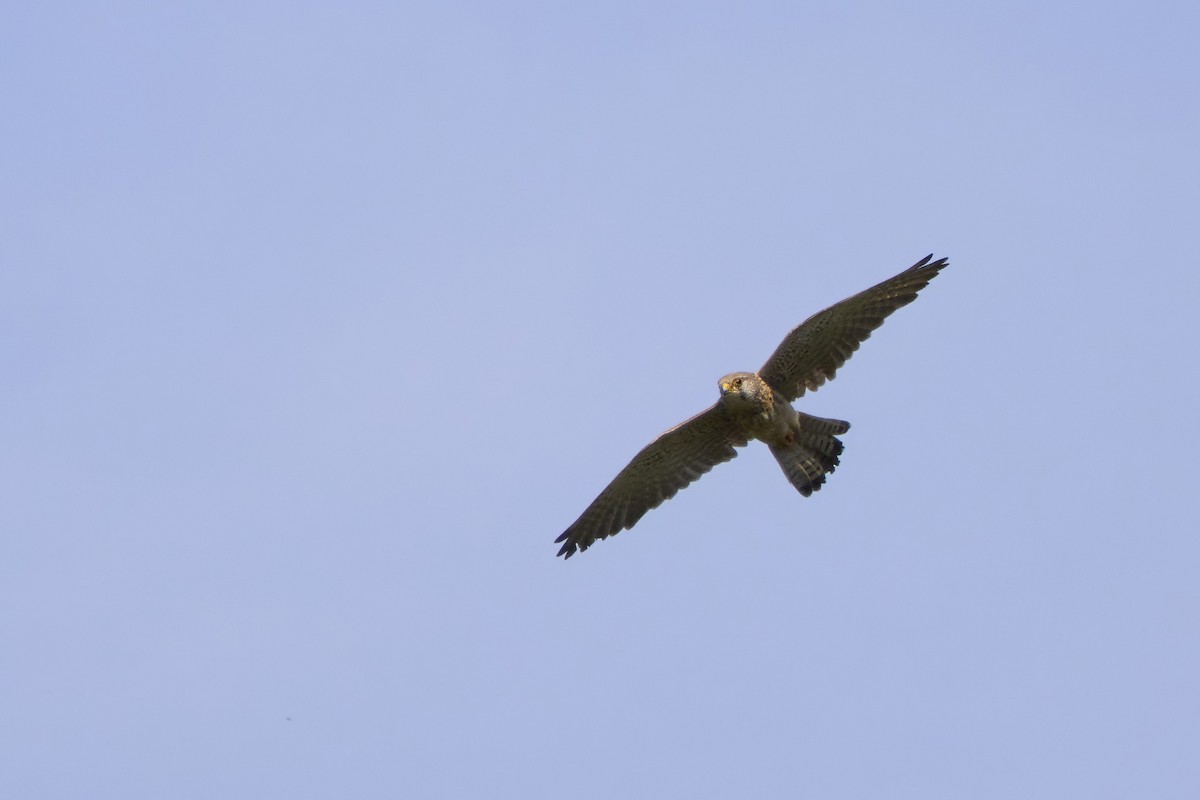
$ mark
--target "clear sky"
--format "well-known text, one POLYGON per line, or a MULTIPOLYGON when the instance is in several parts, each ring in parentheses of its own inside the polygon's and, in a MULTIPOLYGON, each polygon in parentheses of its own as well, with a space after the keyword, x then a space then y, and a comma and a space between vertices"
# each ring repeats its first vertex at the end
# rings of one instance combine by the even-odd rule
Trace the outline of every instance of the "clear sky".
POLYGON ((122 3, 8 3, 0 14, 0 370, 0 796, 15 798, 1023 798, 1200 798, 1200 533, 1196 514, 1200 19, 1197 3, 122 3), (762 445, 752 446, 625 532, 564 563, 552 542, 645 442, 716 400, 719 375, 759 367, 789 329, 817 310, 897 272, 932 251, 952 265, 800 408, 853 422, 840 468, 814 498, 798 496, 762 445))

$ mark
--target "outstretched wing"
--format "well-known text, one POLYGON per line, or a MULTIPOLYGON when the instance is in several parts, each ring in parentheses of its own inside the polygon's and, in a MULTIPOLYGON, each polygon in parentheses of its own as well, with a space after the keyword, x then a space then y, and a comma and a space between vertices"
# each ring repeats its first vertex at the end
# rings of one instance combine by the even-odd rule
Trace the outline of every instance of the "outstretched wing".
POLYGON ((949 263, 946 257, 933 262, 931 254, 900 274, 815 314, 788 334, 760 371, 760 375, 772 388, 794 401, 807 390, 815 390, 828 380, 833 379, 836 372, 883 321, 897 309, 915 300, 917 294, 949 263))
POLYGON ((648 511, 655 508, 717 465, 736 457, 735 447, 747 445, 748 440, 724 408, 719 403, 664 433, 640 451, 579 517, 556 541, 564 543, 558 554, 568 558, 578 550, 585 550, 596 541, 632 527, 648 511))

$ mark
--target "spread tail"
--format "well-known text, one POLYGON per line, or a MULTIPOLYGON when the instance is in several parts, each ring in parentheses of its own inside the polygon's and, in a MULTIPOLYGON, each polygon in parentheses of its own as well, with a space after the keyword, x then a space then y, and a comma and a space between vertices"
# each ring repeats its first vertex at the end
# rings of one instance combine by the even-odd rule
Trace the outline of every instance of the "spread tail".
POLYGON ((780 465, 786 477, 801 494, 807 497, 822 486, 828 474, 833 472, 839 463, 839 457, 843 450, 843 443, 835 436, 847 432, 850 426, 848 422, 811 416, 800 412, 800 430, 793 444, 787 445, 772 445, 770 449, 780 465))

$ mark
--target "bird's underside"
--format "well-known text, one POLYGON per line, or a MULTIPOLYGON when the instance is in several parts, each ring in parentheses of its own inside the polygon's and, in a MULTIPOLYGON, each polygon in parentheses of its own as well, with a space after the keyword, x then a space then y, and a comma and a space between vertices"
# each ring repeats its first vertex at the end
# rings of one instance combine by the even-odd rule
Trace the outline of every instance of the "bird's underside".
POLYGON ((843 445, 837 436, 849 430, 848 422, 814 417, 795 410, 791 402, 828 381, 891 312, 909 303, 948 263, 948 259, 932 260, 932 254, 896 276, 817 313, 789 333, 758 373, 733 373, 719 380, 720 396, 715 405, 667 431, 642 449, 559 538, 559 555, 567 558, 600 540, 632 527, 639 519, 718 464, 735 458, 738 448, 755 438, 767 444, 789 481, 805 497, 818 490, 838 464, 843 445))

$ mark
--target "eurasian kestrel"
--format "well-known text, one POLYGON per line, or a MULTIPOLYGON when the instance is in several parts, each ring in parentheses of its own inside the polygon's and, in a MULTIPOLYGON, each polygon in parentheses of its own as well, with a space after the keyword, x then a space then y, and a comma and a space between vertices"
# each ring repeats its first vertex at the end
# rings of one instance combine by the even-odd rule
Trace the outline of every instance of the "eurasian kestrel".
POLYGON ((564 543, 557 554, 567 558, 600 540, 632 527, 639 519, 718 464, 733 459, 737 448, 756 438, 767 444, 790 482, 804 497, 819 489, 838 464, 844 445, 836 436, 849 430, 849 422, 812 416, 795 410, 790 402, 828 381, 889 314, 909 303, 949 263, 946 257, 933 262, 932 254, 896 276, 817 313, 789 333, 758 373, 736 372, 719 379, 720 397, 715 405, 667 431, 641 450, 556 541, 564 543))

